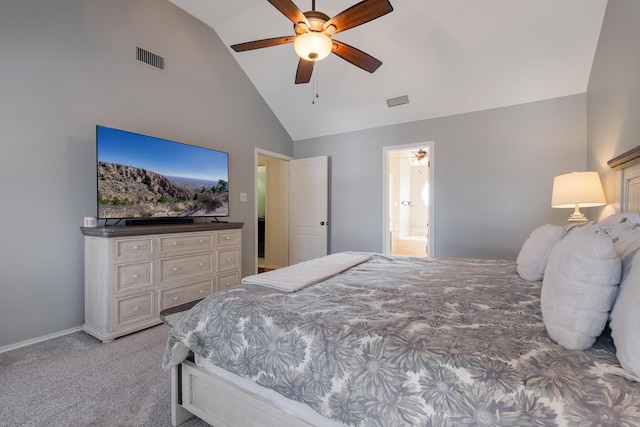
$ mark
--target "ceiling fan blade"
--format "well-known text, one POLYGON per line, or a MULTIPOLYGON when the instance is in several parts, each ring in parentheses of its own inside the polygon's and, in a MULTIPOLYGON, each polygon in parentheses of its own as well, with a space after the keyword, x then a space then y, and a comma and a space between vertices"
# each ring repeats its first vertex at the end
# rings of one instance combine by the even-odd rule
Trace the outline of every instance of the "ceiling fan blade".
POLYGON ((338 33, 365 23, 378 18, 393 11, 393 7, 388 0, 364 0, 345 10, 327 21, 324 25, 325 30, 332 34, 338 33), (335 29, 330 28, 332 25, 335 29))
POLYGON ((358 49, 337 40, 333 40, 333 48, 332 52, 341 58, 366 71, 373 73, 382 65, 382 62, 368 54, 358 49))
POLYGON ((296 36, 286 36, 284 37, 279 37, 259 40, 237 44, 230 46, 233 50, 237 52, 241 52, 268 47, 295 42, 296 36))
POLYGON ((303 22, 309 29, 310 25, 307 19, 301 10, 290 0, 268 0, 271 4, 296 25, 303 22))
POLYGON ((295 84, 300 84, 309 83, 311 78, 314 66, 314 62, 300 59, 298 64, 295 81, 295 84))

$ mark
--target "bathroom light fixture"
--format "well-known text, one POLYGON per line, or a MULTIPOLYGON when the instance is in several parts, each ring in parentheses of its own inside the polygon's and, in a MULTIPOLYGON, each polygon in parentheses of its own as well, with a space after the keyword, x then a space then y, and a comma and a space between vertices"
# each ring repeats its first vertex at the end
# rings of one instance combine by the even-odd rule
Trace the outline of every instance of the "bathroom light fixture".
POLYGON ((600 179, 597 172, 588 172, 574 172, 554 177, 551 206, 554 208, 574 208, 573 214, 569 216, 568 221, 587 221, 587 219, 579 210, 580 207, 592 207, 605 205, 606 201, 600 179))

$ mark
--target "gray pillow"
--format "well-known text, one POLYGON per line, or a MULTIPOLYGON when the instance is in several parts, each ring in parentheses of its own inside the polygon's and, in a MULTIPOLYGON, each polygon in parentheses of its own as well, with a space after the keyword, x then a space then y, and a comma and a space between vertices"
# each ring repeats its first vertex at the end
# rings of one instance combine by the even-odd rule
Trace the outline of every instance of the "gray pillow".
POLYGON ((541 297, 541 305, 544 323, 550 338, 565 348, 573 350, 582 350, 591 347, 604 328, 617 293, 621 272, 621 262, 611 239, 595 226, 585 226, 571 232, 555 246, 550 255, 544 275, 541 297))
POLYGON ((530 235, 524 243, 519 253, 516 261, 517 271, 522 278, 529 281, 537 281, 542 280, 550 252, 560 240, 566 235, 566 231, 564 227, 547 224, 535 229, 530 235))
POLYGON ((623 368, 636 375, 640 376, 640 253, 636 253, 632 259, 628 274, 623 280, 620 285, 620 290, 618 296, 611 312, 611 319, 610 323, 611 333, 616 349, 616 354, 623 368))

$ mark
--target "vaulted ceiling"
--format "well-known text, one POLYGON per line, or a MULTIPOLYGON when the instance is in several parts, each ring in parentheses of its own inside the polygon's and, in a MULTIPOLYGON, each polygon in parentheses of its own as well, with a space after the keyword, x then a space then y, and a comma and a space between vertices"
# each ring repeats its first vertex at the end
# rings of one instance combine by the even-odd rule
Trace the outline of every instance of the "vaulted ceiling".
MULTIPOLYGON (((591 68, 606 7, 607 0, 391 0, 394 11, 367 23, 334 35, 333 38, 357 48, 382 61, 382 66, 371 74, 333 55, 317 63, 310 83, 294 85, 298 59, 292 43, 239 53, 229 50, 293 139, 298 140, 326 135, 537 101, 586 92, 591 68), (410 103, 389 108, 386 100, 406 95, 410 103)), ((248 41, 295 34, 292 22, 265 0, 169 0, 176 5, 212 27, 227 46, 248 41)), ((316 9, 331 17, 355 4, 357 0, 316 0, 316 9)), ((312 0, 293 0, 302 12, 312 10, 312 0)))

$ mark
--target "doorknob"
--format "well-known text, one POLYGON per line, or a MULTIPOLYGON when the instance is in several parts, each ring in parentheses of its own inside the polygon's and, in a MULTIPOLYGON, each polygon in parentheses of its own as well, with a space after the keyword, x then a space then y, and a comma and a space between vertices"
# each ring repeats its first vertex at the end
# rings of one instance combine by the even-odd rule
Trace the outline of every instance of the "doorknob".
POLYGON ((321 225, 325 225, 325 221, 321 221, 320 224, 321 225))

